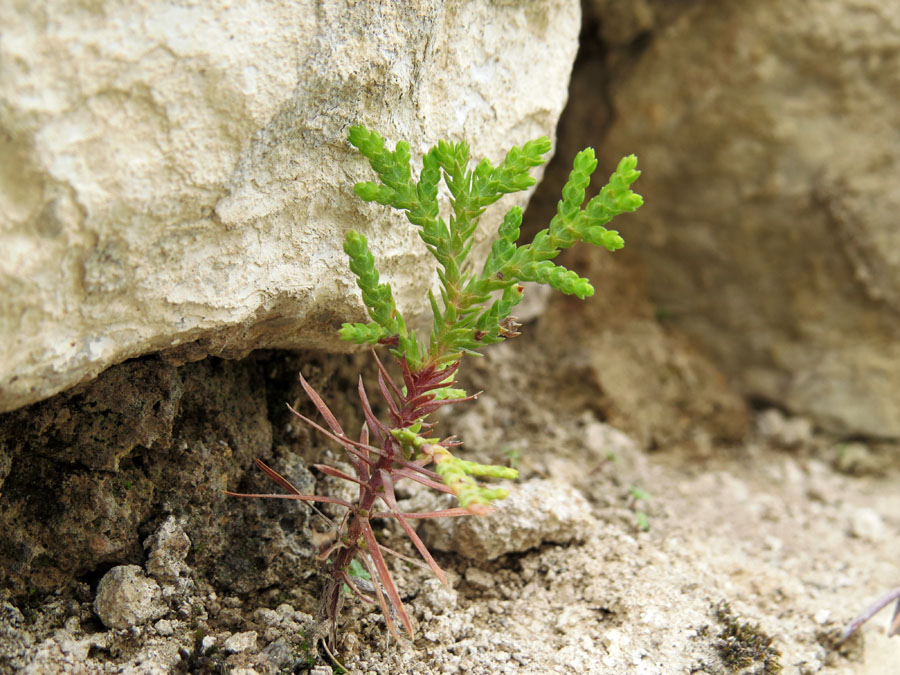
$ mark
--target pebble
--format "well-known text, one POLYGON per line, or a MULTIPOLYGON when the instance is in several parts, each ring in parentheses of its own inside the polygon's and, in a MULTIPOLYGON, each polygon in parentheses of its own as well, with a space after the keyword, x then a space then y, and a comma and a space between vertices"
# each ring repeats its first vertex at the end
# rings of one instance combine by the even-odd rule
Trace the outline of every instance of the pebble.
POLYGON ((227 652, 234 653, 239 653, 247 651, 256 651, 257 641, 257 631, 248 631, 234 634, 225 640, 224 647, 227 652))
POLYGON ((887 536, 887 529, 881 515, 874 509, 863 507, 852 510, 850 516, 849 531, 851 535, 859 538, 874 542, 883 541, 887 536))
POLYGON ((277 626, 281 621, 281 616, 276 611, 269 608, 260 608, 255 611, 254 616, 257 621, 267 626, 277 626))
POLYGON ((180 575, 190 571, 185 562, 191 543, 181 525, 174 516, 169 516, 151 536, 147 537, 143 543, 145 548, 150 549, 146 566, 147 573, 164 580, 174 580, 180 575))
POLYGON ((581 493, 570 486, 539 478, 511 487, 510 496, 495 503, 497 509, 489 515, 428 520, 423 525, 427 541, 436 550, 459 553, 471 559, 492 560, 509 553, 526 551, 547 542, 565 544, 582 539, 591 523, 591 507, 581 493))
POLYGON ((487 589, 492 588, 495 584, 494 576, 489 573, 476 567, 468 567, 465 572, 465 580, 471 585, 487 589))
POLYGON ((174 634, 174 629, 171 622, 165 619, 161 619, 154 624, 156 632, 161 636, 170 636, 174 634))
POLYGON ((100 581, 94 601, 94 609, 105 626, 120 629, 138 626, 166 615, 167 609, 163 603, 161 589, 157 582, 145 576, 141 568, 136 565, 116 566, 108 571, 100 581))
POLYGON ((768 409, 760 414, 757 419, 757 427, 760 435, 778 444, 788 448, 804 446, 812 442, 813 430, 811 422, 807 419, 798 417, 786 418, 778 409, 768 409))

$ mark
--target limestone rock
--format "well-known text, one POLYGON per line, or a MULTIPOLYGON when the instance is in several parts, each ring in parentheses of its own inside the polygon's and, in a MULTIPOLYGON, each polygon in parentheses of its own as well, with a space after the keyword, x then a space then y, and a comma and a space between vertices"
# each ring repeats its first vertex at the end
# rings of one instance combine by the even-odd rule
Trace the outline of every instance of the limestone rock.
MULTIPOLYGON (((403 217, 355 198, 352 182, 371 179, 367 165, 346 142, 347 127, 361 121, 392 140, 409 139, 415 161, 437 139, 469 140, 474 156, 499 161, 509 145, 552 134, 564 102, 580 24, 580 8, 575 0, 511 3, 423 0, 406 3, 295 3, 176 6, 160 0, 142 0, 118 6, 54 2, 7 4, 0 7, 4 36, 0 46, 0 247, 5 252, 0 261, 0 412, 37 401, 92 377, 110 365, 141 354, 167 350, 174 360, 192 360, 208 354, 240 355, 260 347, 335 349, 334 330, 341 320, 362 320, 364 311, 340 246, 350 226, 373 236, 373 252, 400 305, 413 321, 426 307, 425 290, 432 284, 425 249, 403 217)), ((483 236, 500 222, 501 211, 485 217, 483 236)))
POLYGON ((898 226, 900 146, 896 131, 900 123, 900 59, 900 8, 895 4, 832 0, 792 3, 764 0, 758 2, 694 3, 655 33, 640 52, 630 47, 627 77, 617 77, 611 88, 612 106, 617 112, 602 154, 613 159, 625 152, 637 152, 644 172, 638 187, 647 200, 627 234, 628 246, 648 262, 652 295, 662 316, 700 342, 746 395, 773 402, 830 429, 882 437, 900 437, 900 230, 898 226))
POLYGON ((540 545, 545 542, 563 544, 582 539, 590 523, 590 505, 578 491, 568 486, 545 480, 532 480, 516 487, 507 498, 497 503, 497 510, 489 516, 426 520, 423 527, 429 546, 441 551, 452 551, 477 560, 492 560, 508 553, 522 552, 540 545))
POLYGON ((225 640, 224 647, 226 652, 233 653, 239 653, 248 651, 255 652, 257 647, 257 631, 247 631, 234 634, 225 640))
POLYGON ((189 572, 189 568, 185 562, 191 543, 180 522, 173 516, 169 516, 160 526, 155 533, 143 541, 144 547, 149 550, 147 562, 145 566, 148 573, 161 581, 170 582, 177 580, 180 576, 189 572))
POLYGON ((138 565, 123 565, 112 568, 100 581, 94 603, 94 608, 104 625, 110 628, 129 628, 147 623, 164 615, 167 609, 161 600, 161 589, 155 581, 146 577, 138 565))

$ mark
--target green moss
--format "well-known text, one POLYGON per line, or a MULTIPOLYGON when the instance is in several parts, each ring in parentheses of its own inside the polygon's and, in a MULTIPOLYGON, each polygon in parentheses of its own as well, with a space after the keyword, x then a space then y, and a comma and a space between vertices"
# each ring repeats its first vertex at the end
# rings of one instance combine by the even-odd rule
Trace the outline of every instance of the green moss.
POLYGON ((746 622, 740 622, 727 602, 723 602, 715 607, 715 618, 723 626, 717 636, 716 648, 723 662, 735 672, 753 666, 758 666, 753 671, 762 675, 775 675, 781 672, 783 668, 779 661, 781 654, 772 644, 773 639, 760 629, 759 625, 746 622))

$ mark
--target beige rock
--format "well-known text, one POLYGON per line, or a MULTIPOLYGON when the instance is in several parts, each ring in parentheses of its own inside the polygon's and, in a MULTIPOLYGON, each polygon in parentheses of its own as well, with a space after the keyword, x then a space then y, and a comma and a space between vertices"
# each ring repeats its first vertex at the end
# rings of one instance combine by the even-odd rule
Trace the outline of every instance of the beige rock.
POLYGON ((701 343, 746 394, 774 402, 833 430, 900 437, 900 190, 900 143, 896 131, 900 124, 900 8, 896 4, 837 0, 792 3, 764 0, 759 2, 696 3, 658 31, 639 57, 629 51, 630 69, 611 86, 615 115, 603 154, 612 159, 626 152, 637 152, 644 172, 638 187, 647 200, 626 235, 627 244, 649 263, 652 294, 662 314, 701 343))
MULTIPOLYGON (((552 133, 565 100, 580 22, 579 4, 573 0, 508 3, 420 0, 408 3, 228 3, 221 5, 178 6, 157 0, 119 4, 8 3, 0 7, 4 35, 0 47, 0 325, 0 412, 36 401, 92 377, 110 365, 141 354, 167 350, 174 359, 200 358, 208 353, 236 356, 261 347, 336 349, 333 332, 341 320, 362 320, 363 310, 340 248, 345 231, 354 226, 373 236, 373 250, 385 278, 394 284, 399 305, 413 320, 422 312, 425 289, 432 283, 423 248, 405 219, 352 196, 352 182, 371 179, 370 170, 345 141, 348 126, 361 121, 392 140, 409 139, 415 160, 438 138, 468 139, 475 155, 499 161, 509 145, 552 133)), ((485 219, 485 235, 503 214, 497 211, 485 219)))
POLYGON ((428 545, 439 551, 452 551, 476 560, 493 560, 508 553, 521 552, 537 547, 546 542, 565 544, 580 540, 586 533, 590 521, 591 507, 581 493, 569 486, 546 480, 535 479, 517 486, 506 499, 496 503, 496 510, 487 516, 427 520, 422 524, 428 545))
POLYGON ((120 565, 109 570, 99 582, 94 603, 94 608, 104 625, 110 628, 131 628, 161 617, 167 612, 166 606, 162 603, 161 590, 158 584, 144 575, 140 567, 136 565, 120 565))

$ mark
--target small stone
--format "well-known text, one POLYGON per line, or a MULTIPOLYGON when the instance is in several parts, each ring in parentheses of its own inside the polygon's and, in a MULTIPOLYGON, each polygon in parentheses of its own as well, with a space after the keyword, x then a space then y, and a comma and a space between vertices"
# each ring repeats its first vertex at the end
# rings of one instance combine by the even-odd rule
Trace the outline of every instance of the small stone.
POLYGON ((457 591, 452 588, 445 585, 435 578, 429 578, 422 582, 419 598, 421 605, 431 610, 434 614, 438 615, 456 608, 458 604, 458 596, 457 591))
POLYGON ((227 652, 234 653, 239 653, 247 651, 255 652, 257 643, 257 631, 248 631, 235 634, 229 637, 224 643, 224 647, 227 652))
POLYGON ((492 560, 508 553, 522 552, 547 542, 565 544, 582 539, 590 524, 591 507, 581 493, 569 485, 558 484, 548 480, 536 479, 513 487, 508 498, 495 503, 497 508, 492 514, 486 516, 427 520, 423 525, 427 540, 436 550, 459 553, 471 559, 492 560))
POLYGON ((333 669, 329 666, 324 665, 320 665, 314 667, 309 671, 310 675, 333 675, 333 669))
POLYGON ((886 462, 873 453, 868 445, 857 441, 838 445, 836 449, 836 458, 835 462, 837 470, 845 474, 857 476, 876 475, 884 471, 886 462))
POLYGON ((207 635, 202 638, 201 643, 201 649, 203 653, 208 653, 215 645, 216 639, 213 635, 207 635))
POLYGON ((110 628, 128 628, 141 625, 163 616, 168 610, 161 600, 162 596, 160 586, 153 580, 146 577, 138 565, 126 565, 112 568, 100 581, 94 603, 94 609, 104 625, 110 628))
POLYGON ((760 414, 757 420, 757 428, 761 436, 784 447, 799 447, 811 443, 813 428, 811 422, 807 419, 798 417, 786 418, 778 409, 768 409, 760 414))
POLYGON ((276 611, 269 608, 258 608, 254 614, 254 618, 260 623, 267 626, 277 626, 281 621, 281 616, 276 611))
POLYGON ((493 576, 487 572, 476 567, 468 567, 465 572, 465 580, 470 584, 474 586, 487 589, 492 588, 495 584, 495 580, 493 576))
POLYGON ((815 623, 821 626, 826 624, 830 620, 831 616, 830 610, 826 609, 821 609, 815 613, 814 618, 815 623))
POLYGON ((282 669, 287 667, 295 661, 291 647, 282 639, 278 639, 267 646, 262 652, 262 656, 276 669, 282 669))
POLYGON ((285 618, 290 619, 294 617, 295 611, 291 605, 287 603, 282 603, 276 608, 276 612, 285 618))
POLYGON ((144 542, 144 547, 150 549, 146 566, 147 573, 162 580, 170 581, 189 571, 185 561, 190 548, 191 542, 180 524, 174 516, 169 516, 159 527, 154 534, 146 538, 144 542))
POLYGON ((156 632, 161 636, 170 636, 174 634, 174 629, 171 622, 166 619, 161 619, 154 624, 156 632))
POLYGON ((850 516, 849 531, 851 535, 859 538, 874 542, 883 541, 887 535, 887 529, 883 520, 880 514, 874 510, 870 508, 861 507, 854 510, 850 516))

